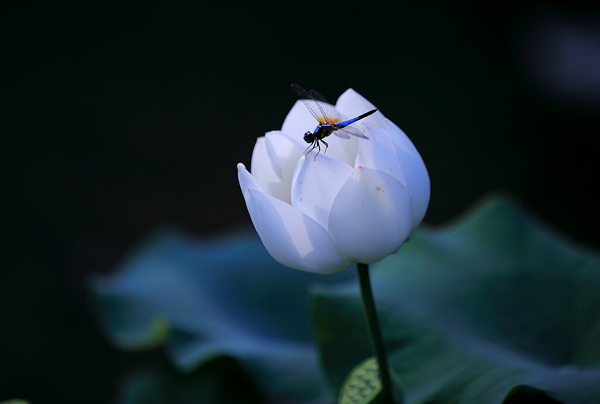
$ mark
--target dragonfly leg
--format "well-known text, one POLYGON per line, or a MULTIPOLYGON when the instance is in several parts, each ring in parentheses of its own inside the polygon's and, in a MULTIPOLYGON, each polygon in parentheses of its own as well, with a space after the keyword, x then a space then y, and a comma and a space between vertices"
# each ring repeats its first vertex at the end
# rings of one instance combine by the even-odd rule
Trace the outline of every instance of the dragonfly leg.
POLYGON ((307 149, 306 148, 305 155, 307 155, 312 151, 315 149, 319 149, 318 150, 314 158, 316 161, 316 158, 321 151, 320 142, 324 143, 325 145, 325 150, 324 152, 325 154, 328 148, 328 143, 322 140, 315 139, 307 149))
MULTIPOLYGON (((312 151, 318 146, 318 142, 317 141, 313 141, 306 149, 304 154, 307 155, 312 151)), ((319 149, 320 151, 320 148, 319 149)))
POLYGON ((311 151, 315 149, 316 148, 318 148, 318 151, 313 159, 316 160, 316 158, 320 152, 321 151, 320 142, 322 142, 324 143, 326 147, 324 152, 326 152, 326 151, 328 147, 328 143, 322 140, 315 139, 313 146, 311 150, 311 151))
MULTIPOLYGON (((320 152, 321 151, 320 144, 319 140, 317 139, 315 139, 315 144, 318 148, 318 151, 315 156, 313 160, 316 160, 316 158, 320 152)), ((314 147, 313 148, 314 150, 314 147)))

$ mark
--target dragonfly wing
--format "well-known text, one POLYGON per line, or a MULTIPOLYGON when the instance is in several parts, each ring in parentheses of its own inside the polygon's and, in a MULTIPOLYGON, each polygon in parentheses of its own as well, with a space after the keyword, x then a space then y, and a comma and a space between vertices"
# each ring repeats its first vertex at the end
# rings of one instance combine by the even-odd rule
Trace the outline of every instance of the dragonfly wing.
POLYGON ((321 112, 322 112, 324 121, 319 122, 327 122, 333 124, 341 122, 341 115, 333 105, 323 102, 318 102, 319 107, 321 112))
POLYGON ((317 103, 309 93, 305 89, 300 86, 296 84, 291 84, 292 89, 299 97, 299 98, 304 104, 311 114, 316 120, 320 122, 319 117, 323 114, 320 107, 318 107, 317 103))
POLYGON ((316 100, 324 102, 328 104, 330 103, 319 93, 316 90, 312 89, 310 91, 310 95, 316 100))
POLYGON ((313 99, 313 97, 309 94, 310 93, 297 84, 291 84, 291 87, 294 92, 301 98, 299 99, 313 99))
POLYGON ((310 93, 300 86, 296 84, 292 84, 291 87, 294 92, 298 95, 309 111, 318 122, 323 123, 329 123, 333 124, 341 121, 341 116, 334 106, 328 103, 323 96, 319 94, 316 90, 311 90, 310 93))
POLYGON ((319 102, 318 104, 321 112, 323 113, 323 120, 319 120, 319 122, 336 123, 341 121, 341 115, 337 111, 320 93, 313 89, 311 89, 310 92, 311 97, 319 102))
POLYGON ((325 121, 332 124, 334 123, 341 122, 341 116, 337 109, 326 100, 320 93, 313 89, 311 89, 310 94, 312 97, 314 99, 321 102, 320 104, 322 112, 324 113, 325 121))
POLYGON ((338 137, 345 139, 349 139, 350 137, 343 129, 339 129, 332 132, 338 137))
POLYGON ((322 123, 327 122, 327 116, 323 107, 320 102, 311 99, 307 100, 303 99, 301 101, 303 102, 311 114, 318 122, 322 123))
POLYGON ((349 138, 348 134, 357 137, 367 139, 369 138, 362 133, 362 132, 355 128, 350 126, 344 126, 346 127, 341 127, 337 130, 334 133, 340 137, 347 138, 349 138))

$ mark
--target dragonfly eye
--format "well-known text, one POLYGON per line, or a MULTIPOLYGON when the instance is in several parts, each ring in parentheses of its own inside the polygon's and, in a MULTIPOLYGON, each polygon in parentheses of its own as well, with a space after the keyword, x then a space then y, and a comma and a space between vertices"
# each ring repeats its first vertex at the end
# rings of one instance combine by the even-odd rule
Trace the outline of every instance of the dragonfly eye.
POLYGON ((309 131, 307 131, 304 136, 303 139, 308 143, 312 143, 314 140, 314 134, 309 131))

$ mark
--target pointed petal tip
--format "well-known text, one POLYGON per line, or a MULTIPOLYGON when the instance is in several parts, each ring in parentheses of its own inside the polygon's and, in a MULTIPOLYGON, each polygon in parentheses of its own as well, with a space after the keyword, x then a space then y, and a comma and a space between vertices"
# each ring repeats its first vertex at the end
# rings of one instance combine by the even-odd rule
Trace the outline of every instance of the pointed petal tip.
POLYGON ((348 89, 343 92, 340 96, 340 97, 346 94, 350 94, 355 93, 357 92, 351 87, 348 88, 348 89))

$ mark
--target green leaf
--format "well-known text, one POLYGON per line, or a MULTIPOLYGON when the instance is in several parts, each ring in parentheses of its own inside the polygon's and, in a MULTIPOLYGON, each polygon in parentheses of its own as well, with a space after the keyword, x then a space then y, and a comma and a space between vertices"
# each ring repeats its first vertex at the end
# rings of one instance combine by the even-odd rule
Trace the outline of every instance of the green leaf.
POLYGON ((139 371, 127 377, 120 391, 118 404, 183 404, 216 403, 259 404, 265 402, 256 388, 232 358, 224 357, 217 357, 208 361, 199 369, 189 374, 182 374, 167 367, 139 371))
POLYGON ((100 322, 112 342, 118 347, 131 350, 146 349, 162 344, 177 369, 183 372, 190 372, 200 367, 218 354, 233 357, 270 398, 302 403, 323 402, 334 399, 324 382, 320 369, 310 327, 307 303, 307 292, 310 285, 351 279, 356 276, 352 270, 325 276, 290 269, 276 262, 268 253, 255 232, 232 233, 204 240, 194 239, 178 231, 168 230, 149 237, 112 275, 95 277, 90 283, 100 322))
MULTIPOLYGON (((497 197, 487 200, 464 218, 442 229, 419 229, 400 252, 371 267, 373 288, 394 380, 404 390, 406 402, 433 403, 487 403, 516 402, 534 392, 540 397, 565 403, 600 402, 600 258, 598 254, 579 246, 535 219, 525 210, 509 199, 497 197)), ((314 290, 312 303, 313 323, 328 379, 335 388, 340 388, 346 375, 355 365, 371 355, 357 284, 314 290)))

